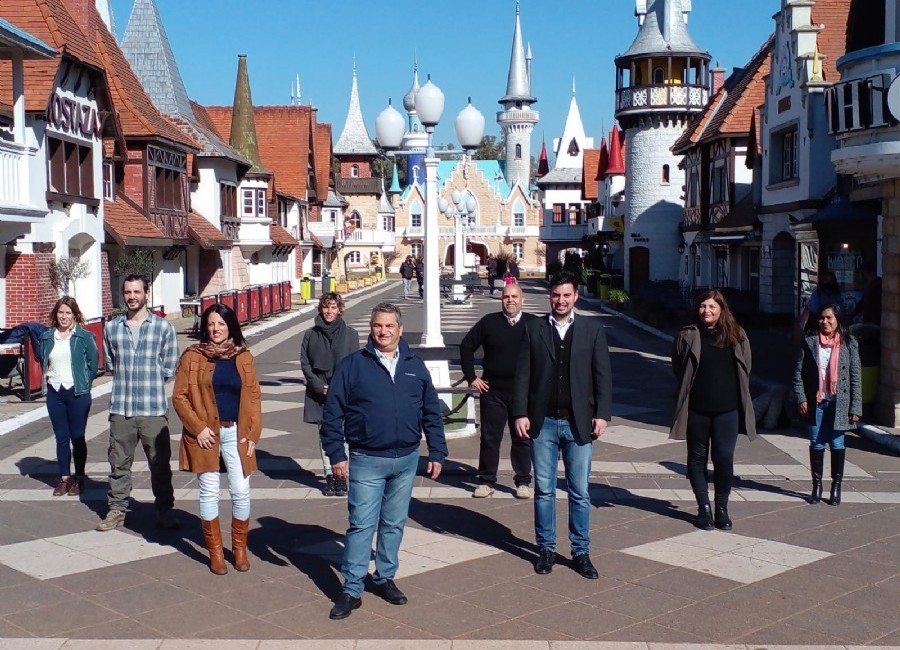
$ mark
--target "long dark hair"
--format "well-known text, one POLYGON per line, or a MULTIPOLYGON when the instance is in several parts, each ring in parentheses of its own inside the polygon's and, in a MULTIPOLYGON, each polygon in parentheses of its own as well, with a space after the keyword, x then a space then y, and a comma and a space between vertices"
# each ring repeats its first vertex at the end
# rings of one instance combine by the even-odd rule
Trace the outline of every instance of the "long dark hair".
POLYGON ((199 336, 201 344, 210 342, 208 331, 208 321, 211 314, 216 313, 222 318, 228 329, 229 337, 236 347, 245 345, 245 340, 240 327, 235 311, 226 305, 220 303, 216 303, 207 308, 202 314, 199 329, 199 336))
POLYGON ((716 337, 715 347, 723 348, 736 346, 744 340, 741 329, 732 313, 724 296, 720 291, 713 289, 699 292, 695 297, 693 312, 693 321, 699 327, 705 327, 699 316, 699 308, 702 303, 710 299, 714 300, 719 306, 721 310, 720 316, 715 329, 716 337))
POLYGON ((49 328, 58 328, 59 324, 57 315, 61 306, 65 305, 69 307, 73 314, 74 324, 83 326, 85 321, 82 313, 75 299, 69 296, 62 296, 55 304, 50 313, 49 320, 49 328))

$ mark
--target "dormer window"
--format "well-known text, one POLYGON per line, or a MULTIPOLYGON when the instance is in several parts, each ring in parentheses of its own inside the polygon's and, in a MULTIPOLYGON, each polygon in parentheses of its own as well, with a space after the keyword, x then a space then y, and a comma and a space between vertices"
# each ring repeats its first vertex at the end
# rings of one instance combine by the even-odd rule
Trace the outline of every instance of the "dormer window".
POLYGON ((267 216, 267 198, 265 189, 251 189, 242 189, 242 216, 251 217, 263 217, 267 216))
POLYGON ((355 164, 353 164, 350 168, 350 176, 353 178, 358 178, 359 176, 359 165, 355 164))
POLYGON ((568 155, 573 156, 578 156, 580 149, 577 142, 573 137, 569 144, 567 151, 568 155))

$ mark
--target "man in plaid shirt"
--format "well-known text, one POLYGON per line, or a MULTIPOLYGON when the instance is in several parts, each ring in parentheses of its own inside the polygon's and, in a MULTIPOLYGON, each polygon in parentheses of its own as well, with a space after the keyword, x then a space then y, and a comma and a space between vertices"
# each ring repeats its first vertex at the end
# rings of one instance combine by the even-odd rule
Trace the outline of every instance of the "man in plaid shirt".
POLYGON ((108 493, 109 513, 97 526, 97 531, 107 531, 123 526, 132 486, 132 465, 138 441, 144 448, 151 474, 151 484, 157 511, 157 525, 167 529, 178 528, 178 523, 172 515, 174 499, 170 461, 171 455, 165 382, 174 376, 178 355, 178 346, 174 328, 167 320, 149 312, 147 305, 149 285, 144 276, 128 275, 123 284, 123 297, 128 312, 107 322, 104 332, 104 345, 107 362, 114 372, 109 410, 109 460, 111 468, 108 493))

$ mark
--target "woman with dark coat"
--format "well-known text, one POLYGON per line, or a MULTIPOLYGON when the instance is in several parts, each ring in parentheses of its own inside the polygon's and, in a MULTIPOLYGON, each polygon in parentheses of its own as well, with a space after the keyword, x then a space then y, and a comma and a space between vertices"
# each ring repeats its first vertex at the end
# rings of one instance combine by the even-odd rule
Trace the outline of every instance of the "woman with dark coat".
POLYGON ((812 491, 808 501, 816 504, 821 501, 825 444, 831 447, 831 482, 830 505, 840 505, 845 458, 844 432, 855 425, 862 413, 861 372, 857 341, 842 328, 840 307, 833 304, 822 308, 818 320, 818 333, 806 336, 797 359, 793 383, 793 390, 799 413, 808 426, 810 441, 809 451, 812 480, 812 491))
MULTIPOLYGON (((319 299, 318 312, 313 327, 305 333, 301 346, 301 368, 306 384, 303 422, 321 425, 324 406, 329 384, 336 368, 341 360, 359 348, 359 336, 356 330, 346 324, 342 317, 344 304, 340 295, 333 292, 326 292, 319 299)), ((325 487, 322 493, 326 496, 346 496, 348 489, 346 479, 334 479, 330 462, 321 445, 320 436, 320 449, 325 475, 325 487)))
POLYGON ((670 430, 670 438, 687 440, 687 472, 698 506, 698 527, 708 531, 714 528, 729 530, 733 527, 728 512, 728 501, 732 485, 734 454, 738 433, 745 433, 751 440, 756 437, 755 418, 749 387, 751 364, 751 350, 746 334, 734 318, 723 295, 717 289, 700 292, 695 301, 693 323, 681 329, 674 342, 672 354, 672 365, 678 384, 674 422, 670 430), (710 450, 714 468, 715 516, 710 507, 706 471, 710 450))
POLYGON ((173 406, 183 425, 179 464, 180 470, 196 472, 199 486, 199 508, 204 538, 210 557, 210 571, 218 575, 227 574, 219 519, 220 465, 226 468, 232 505, 231 535, 235 569, 242 572, 250 569, 247 552, 250 510, 250 476, 257 468, 255 452, 262 430, 261 392, 253 356, 247 347, 235 311, 223 304, 213 304, 205 310, 200 319, 200 343, 188 347, 182 355, 176 370, 172 400, 173 406))

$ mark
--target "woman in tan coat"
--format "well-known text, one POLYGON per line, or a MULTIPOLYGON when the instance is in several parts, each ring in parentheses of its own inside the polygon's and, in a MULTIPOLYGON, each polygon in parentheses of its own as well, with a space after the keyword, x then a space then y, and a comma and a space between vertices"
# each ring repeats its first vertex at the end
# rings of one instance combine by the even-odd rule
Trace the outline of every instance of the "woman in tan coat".
POLYGON ((180 469, 197 473, 200 491, 199 506, 205 543, 210 555, 210 570, 217 575, 227 574, 218 515, 220 458, 227 470, 232 507, 232 543, 235 570, 246 571, 250 568, 246 551, 250 509, 249 475, 256 469, 255 449, 261 433, 261 408, 260 389, 253 358, 246 346, 235 312, 225 305, 215 304, 203 312, 200 324, 200 343, 191 346, 182 354, 176 373, 172 404, 184 426, 180 449, 180 469))
POLYGON ((675 339, 672 355, 672 367, 679 385, 674 420, 670 432, 670 438, 687 440, 687 472, 698 506, 698 527, 708 531, 714 528, 729 530, 733 527, 728 512, 728 501, 732 485, 734 454, 738 433, 745 433, 752 439, 756 437, 755 420, 749 386, 751 363, 750 346, 745 332, 737 323, 721 293, 715 290, 700 292, 695 301, 693 317, 694 323, 683 328, 675 339), (711 512, 706 472, 710 451, 714 468, 715 515, 711 512))

